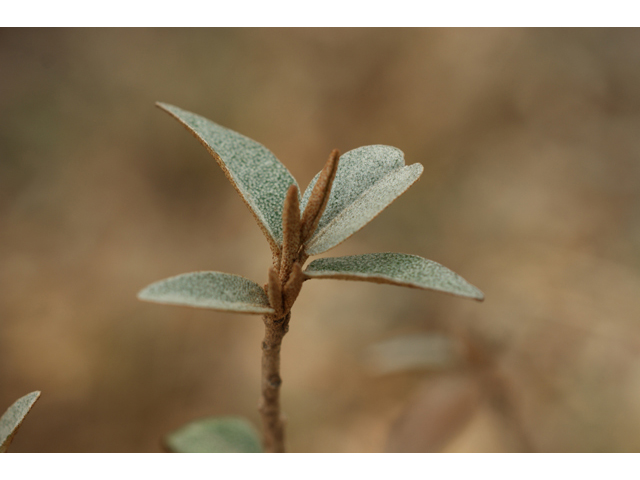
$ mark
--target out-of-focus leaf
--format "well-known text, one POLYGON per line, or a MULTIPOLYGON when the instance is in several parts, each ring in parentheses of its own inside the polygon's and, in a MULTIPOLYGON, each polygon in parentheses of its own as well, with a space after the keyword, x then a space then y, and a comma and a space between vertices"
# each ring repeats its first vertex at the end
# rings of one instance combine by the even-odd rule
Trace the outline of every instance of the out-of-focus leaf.
POLYGON ((272 248, 278 251, 282 243, 282 213, 284 200, 289 186, 297 183, 285 166, 265 147, 252 139, 221 126, 203 117, 168 104, 156 103, 159 107, 167 112, 183 124, 207 149, 216 160, 234 187, 239 193, 258 221, 272 248))
POLYGON ((449 336, 438 334, 400 336, 374 344, 366 350, 366 362, 369 369, 374 375, 382 375, 400 372, 420 370, 424 369, 431 370, 439 370, 453 367, 459 359, 455 344, 449 336))
POLYGON ((12 404, 0 419, 0 453, 6 452, 23 420, 39 397, 41 392, 39 391, 34 391, 22 397, 12 404))
POLYGON ((405 191, 418 179, 424 168, 418 163, 403 167, 402 152, 392 147, 375 146, 365 147, 349 152, 340 158, 340 162, 327 207, 314 234, 305 245, 305 251, 310 255, 319 254, 337 245, 355 233, 368 223, 405 191), (381 161, 381 152, 390 152, 392 161, 386 162, 381 161), (360 151, 360 153, 349 156, 349 153, 360 151), (374 148, 373 154, 366 148, 374 148), (343 163, 344 156, 348 158, 343 163))
POLYGON ((370 281, 376 283, 384 283, 438 291, 482 301, 484 297, 483 293, 458 275, 447 268, 433 261, 418 256, 399 253, 376 253, 341 257, 323 258, 311 262, 305 271, 305 276, 312 278, 332 278, 350 280, 370 281))
POLYGON ((148 286, 138 293, 138 299, 158 303, 180 305, 225 311, 258 314, 274 313, 274 310, 270 307, 267 296, 262 287, 252 281, 240 276, 216 272, 196 272, 179 275, 156 282, 148 286))
POLYGON ((466 374, 456 374, 436 377, 425 382, 390 429, 386 451, 398 453, 439 452, 466 426, 477 411, 483 398, 482 387, 476 377, 466 374))
POLYGON ((176 431, 166 436, 165 441, 166 447, 171 451, 178 453, 257 453, 262 452, 262 447, 257 433, 251 424, 242 417, 212 417, 189 423, 176 431))

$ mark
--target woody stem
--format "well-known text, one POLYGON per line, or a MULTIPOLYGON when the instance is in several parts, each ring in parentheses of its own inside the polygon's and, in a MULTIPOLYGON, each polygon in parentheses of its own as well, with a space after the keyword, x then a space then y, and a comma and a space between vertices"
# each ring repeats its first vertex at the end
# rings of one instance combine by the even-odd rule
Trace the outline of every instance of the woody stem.
POLYGON ((265 335, 262 345, 262 374, 260 411, 262 419, 265 451, 271 453, 284 453, 284 421, 281 413, 280 402, 280 387, 281 383, 280 370, 280 351, 282 340, 287 331, 290 318, 290 312, 280 318, 269 315, 264 315, 265 335))
POLYGON ((338 166, 339 154, 338 150, 333 150, 312 191, 301 217, 298 188, 295 183, 289 186, 284 199, 282 215, 282 250, 274 252, 274 264, 269 270, 268 282, 264 287, 274 314, 264 315, 265 335, 262 345, 262 371, 260 412, 262 417, 265 451, 270 452, 284 452, 284 422, 280 407, 280 387, 282 382, 280 374, 280 350, 283 337, 287 333, 290 316, 290 310, 299 293, 305 278, 301 268, 308 256, 304 249, 304 242, 309 239, 316 229, 321 216, 327 204, 338 166))

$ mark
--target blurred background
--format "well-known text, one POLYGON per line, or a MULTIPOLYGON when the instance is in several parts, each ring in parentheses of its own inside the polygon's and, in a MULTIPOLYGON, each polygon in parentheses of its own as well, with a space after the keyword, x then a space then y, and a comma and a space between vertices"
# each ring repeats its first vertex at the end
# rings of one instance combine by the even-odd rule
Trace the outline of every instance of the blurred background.
POLYGON ((153 102, 163 101, 200 114, 265 144, 305 187, 335 148, 343 152, 363 145, 388 144, 404 150, 407 162, 424 164, 423 178, 369 225, 325 256, 392 251, 416 254, 446 265, 485 292, 485 303, 394 286, 332 280, 307 281, 294 309, 290 331, 282 344, 283 407, 288 419, 287 446, 293 452, 474 451, 639 451, 640 442, 640 30, 630 29, 169 29, 1 29, 0 34, 0 411, 31 390, 43 392, 10 448, 17 452, 161 452, 161 436, 200 416, 242 414, 259 427, 261 317, 140 303, 135 294, 152 281, 200 269, 240 274, 263 285, 271 259, 267 243, 246 207, 203 147, 153 102))

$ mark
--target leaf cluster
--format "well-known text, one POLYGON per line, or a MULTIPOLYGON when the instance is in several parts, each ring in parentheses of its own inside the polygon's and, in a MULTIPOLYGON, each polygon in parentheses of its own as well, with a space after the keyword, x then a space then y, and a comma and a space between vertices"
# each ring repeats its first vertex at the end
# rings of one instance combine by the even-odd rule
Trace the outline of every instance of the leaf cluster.
POLYGON ((266 288, 240 276, 217 272, 199 272, 183 274, 151 284, 139 293, 139 298, 148 301, 244 313, 282 315, 288 312, 304 281, 313 278, 329 278, 391 284, 438 291, 479 300, 484 298, 482 292, 442 265, 417 256, 400 253, 380 253, 321 259, 311 262, 304 271, 302 267, 308 256, 320 254, 341 243, 362 228, 412 185, 421 175, 423 168, 419 163, 405 166, 404 155, 398 148, 382 145, 363 146, 340 155, 334 149, 322 171, 317 174, 301 196, 296 181, 285 166, 264 146, 247 137, 219 125, 203 117, 171 105, 158 103, 159 107, 179 121, 204 145, 220 166, 255 218, 269 243, 274 261, 266 288))
MULTIPOLYGON (((176 119, 203 144, 220 166, 253 215, 269 243, 274 261, 264 287, 241 276, 218 272, 198 272, 183 274, 153 283, 137 294, 140 299, 153 302, 263 315, 267 331, 263 348, 269 358, 263 357, 263 373, 267 364, 275 379, 263 377, 263 397, 268 391, 269 405, 263 403, 263 424, 273 423, 281 430, 277 400, 279 384, 279 344, 288 327, 290 310, 306 280, 328 278, 383 283, 438 291, 481 301, 484 297, 481 291, 444 266, 421 257, 402 253, 379 253, 317 259, 302 269, 309 256, 323 253, 344 241, 367 224, 418 180, 423 170, 422 164, 405 165, 403 152, 391 146, 373 145, 357 148, 341 155, 336 149, 332 151, 323 169, 316 175, 302 194, 296 181, 287 169, 267 148, 253 140, 200 116, 171 105, 157 103, 159 107, 176 119)), ((241 418, 221 418, 192 423, 170 435, 165 442, 172 451, 260 451, 253 429, 241 418)), ((273 440, 265 439, 265 445, 271 449, 273 440)))

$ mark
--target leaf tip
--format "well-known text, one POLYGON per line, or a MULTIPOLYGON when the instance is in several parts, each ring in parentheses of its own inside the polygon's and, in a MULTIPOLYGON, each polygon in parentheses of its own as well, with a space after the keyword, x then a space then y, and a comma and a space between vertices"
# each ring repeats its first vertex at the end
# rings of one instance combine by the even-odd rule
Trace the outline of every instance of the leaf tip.
POLYGON ((479 302, 484 302, 485 298, 485 296, 483 292, 476 288, 476 295, 472 298, 475 300, 479 302))
POLYGON ((33 406, 40 396, 41 391, 37 390, 29 393, 20 398, 13 403, 0 418, 0 453, 6 453, 16 433, 33 406))
POLYGON ((150 301, 148 297, 148 292, 150 285, 142 289, 136 294, 136 298, 141 301, 150 301))
POLYGON ((157 101, 156 100, 155 105, 156 107, 160 109, 165 111, 169 111, 170 107, 170 105, 163 102, 157 101))

